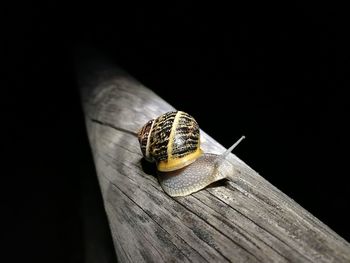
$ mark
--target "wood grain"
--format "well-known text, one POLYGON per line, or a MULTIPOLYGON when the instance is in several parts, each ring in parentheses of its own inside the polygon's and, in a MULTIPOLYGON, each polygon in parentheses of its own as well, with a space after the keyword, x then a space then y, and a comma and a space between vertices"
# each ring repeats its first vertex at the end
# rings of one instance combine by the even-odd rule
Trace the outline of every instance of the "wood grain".
MULTIPOLYGON (((83 63, 79 77, 82 102, 86 119, 86 125, 100 186, 117 256, 120 262, 350 262, 350 244, 291 199, 280 191, 233 154, 229 157, 238 172, 231 181, 225 181, 186 197, 172 198, 165 194, 158 183, 153 166, 148 164, 143 160, 135 134, 141 126, 149 120, 174 108, 157 95, 124 72, 104 60, 90 60, 83 63)), ((202 147, 205 152, 221 153, 225 148, 201 130, 202 147)))

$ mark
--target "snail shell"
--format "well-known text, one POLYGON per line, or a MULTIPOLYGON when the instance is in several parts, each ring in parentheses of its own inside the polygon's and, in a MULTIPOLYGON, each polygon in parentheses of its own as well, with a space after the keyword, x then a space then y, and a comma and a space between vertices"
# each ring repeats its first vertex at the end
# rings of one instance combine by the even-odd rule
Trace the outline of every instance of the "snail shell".
POLYGON ((228 155, 245 137, 243 136, 227 150, 222 155, 207 153, 203 153, 200 147, 200 137, 199 126, 192 116, 182 111, 172 111, 164 114, 155 119, 148 122, 139 130, 138 137, 141 150, 145 159, 151 162, 156 161, 159 181, 164 191, 169 195, 173 197, 178 196, 185 196, 194 193, 219 180, 232 177, 235 172, 232 164, 225 159, 228 155))
POLYGON ((200 148, 200 134, 198 124, 193 117, 186 113, 181 111, 172 111, 164 114, 153 120, 151 120, 142 127, 138 133, 138 138, 142 152, 146 160, 153 162, 156 161, 158 171, 173 171, 179 169, 192 163, 202 154, 202 150, 200 148))

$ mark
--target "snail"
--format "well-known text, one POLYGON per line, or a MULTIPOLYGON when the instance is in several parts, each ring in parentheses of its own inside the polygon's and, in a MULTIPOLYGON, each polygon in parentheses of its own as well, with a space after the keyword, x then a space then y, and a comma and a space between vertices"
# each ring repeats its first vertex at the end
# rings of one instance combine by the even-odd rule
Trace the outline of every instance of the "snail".
POLYGON ((227 150, 220 155, 209 153, 203 153, 200 147, 200 131, 199 126, 195 119, 187 113, 182 111, 172 111, 163 114, 158 117, 147 122, 138 132, 138 138, 143 156, 147 161, 156 163, 159 182, 163 190, 171 197, 189 195, 202 189, 216 181, 232 176, 233 171, 231 163, 225 159, 229 154, 245 137, 243 136, 227 150))

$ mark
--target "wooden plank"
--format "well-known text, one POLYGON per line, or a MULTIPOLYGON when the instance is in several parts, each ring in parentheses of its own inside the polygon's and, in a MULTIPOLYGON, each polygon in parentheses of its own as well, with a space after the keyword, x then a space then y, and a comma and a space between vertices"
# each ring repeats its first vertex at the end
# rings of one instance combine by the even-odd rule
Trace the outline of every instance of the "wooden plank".
MULTIPOLYGON (((155 176, 155 168, 143 161, 136 135, 137 130, 149 120, 174 108, 150 90, 124 72, 106 61, 98 60, 91 60, 82 62, 83 67, 80 77, 81 97, 86 119, 86 125, 102 194, 118 259, 122 262, 350 262, 350 244, 291 199, 280 191, 233 154, 229 156, 238 173, 232 180, 219 183, 186 197, 171 198, 162 191, 155 176)), ((202 148, 205 152, 220 153, 225 149, 202 130, 202 148)))

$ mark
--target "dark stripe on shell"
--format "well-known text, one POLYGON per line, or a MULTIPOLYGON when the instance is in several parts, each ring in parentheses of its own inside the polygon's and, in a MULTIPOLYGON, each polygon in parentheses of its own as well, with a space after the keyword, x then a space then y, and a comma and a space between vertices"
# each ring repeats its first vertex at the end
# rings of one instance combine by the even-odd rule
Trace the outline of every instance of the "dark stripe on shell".
POLYGON ((152 126, 152 122, 155 120, 150 120, 141 128, 138 134, 138 138, 140 145, 141 150, 143 155, 146 156, 146 150, 148 138, 150 131, 150 130, 152 126))
POLYGON ((193 117, 188 114, 183 112, 179 119, 178 126, 176 127, 174 139, 173 143, 173 147, 172 154, 174 158, 180 158, 190 153, 195 152, 198 146, 200 137, 198 124, 193 117))
POLYGON ((175 111, 173 112, 169 112, 162 115, 158 117, 155 121, 152 132, 151 136, 150 145, 150 153, 156 161, 164 161, 168 159, 167 147, 169 142, 169 138, 173 123, 177 112, 175 111))
MULTIPOLYGON (((152 123, 152 120, 143 126, 138 135, 141 148, 143 154, 145 157, 148 136, 150 138, 148 148, 149 146, 149 157, 159 162, 168 160, 168 149, 169 139, 172 129, 177 111, 172 111, 164 114, 155 119, 151 133, 149 134, 152 123)), ((182 112, 181 111, 177 125, 172 143, 172 158, 180 158, 185 156, 190 153, 195 152, 199 146, 199 140, 200 136, 199 131, 199 126, 193 117, 186 113, 182 112)))

